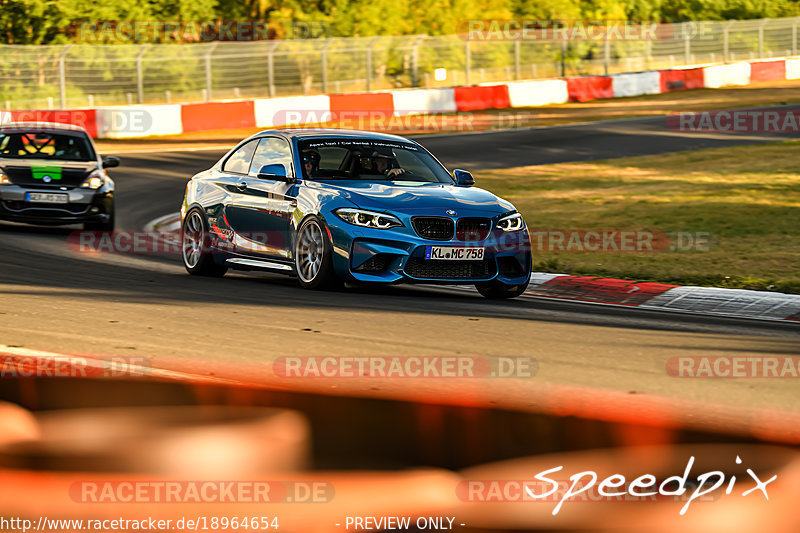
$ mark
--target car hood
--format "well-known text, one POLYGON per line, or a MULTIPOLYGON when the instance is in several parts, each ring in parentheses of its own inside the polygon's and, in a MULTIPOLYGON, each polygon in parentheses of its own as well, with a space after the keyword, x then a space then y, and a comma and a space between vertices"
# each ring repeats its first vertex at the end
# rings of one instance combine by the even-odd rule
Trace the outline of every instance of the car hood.
POLYGON ((404 182, 400 181, 379 183, 355 181, 335 182, 308 182, 320 187, 334 191, 361 208, 374 210, 413 213, 454 210, 464 214, 468 212, 479 212, 486 216, 498 215, 513 210, 514 206, 509 202, 485 190, 474 187, 465 187, 440 183, 404 182))

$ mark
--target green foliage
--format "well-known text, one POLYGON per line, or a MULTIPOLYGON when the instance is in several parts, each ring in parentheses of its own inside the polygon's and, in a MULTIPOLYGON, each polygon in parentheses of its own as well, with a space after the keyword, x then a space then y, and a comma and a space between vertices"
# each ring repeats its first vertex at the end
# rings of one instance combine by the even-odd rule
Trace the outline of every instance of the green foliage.
POLYGON ((602 19, 625 20, 664 20, 668 21, 746 19, 800 15, 800 2, 793 0, 507 0, 500 2, 489 0, 151 0, 144 2, 137 0, 0 0, 0 39, 7 44, 58 44, 74 40, 75 35, 66 29, 80 21, 122 21, 267 20, 271 22, 274 37, 287 37, 287 21, 314 21, 325 24, 327 36, 342 37, 388 35, 442 35, 458 33, 466 20, 521 18, 551 20, 602 19))

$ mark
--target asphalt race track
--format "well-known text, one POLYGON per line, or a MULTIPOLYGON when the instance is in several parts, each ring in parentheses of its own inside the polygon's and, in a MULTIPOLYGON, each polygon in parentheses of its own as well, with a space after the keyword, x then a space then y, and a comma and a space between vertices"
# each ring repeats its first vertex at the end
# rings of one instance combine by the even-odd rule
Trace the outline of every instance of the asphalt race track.
MULTIPOLYGON (((147 356, 156 363, 177 358, 190 363, 186 371, 203 372, 209 360, 232 365, 267 361, 287 355, 527 355, 539 360, 538 375, 526 383, 491 388, 489 403, 533 410, 545 408, 531 391, 545 387, 566 387, 633 394, 638 398, 666 398, 685 406, 682 415, 701 423, 762 409, 800 412, 800 396, 792 379, 728 380, 681 379, 667 376, 664 365, 670 357, 682 355, 796 355, 800 353, 800 327, 786 324, 681 315, 539 300, 485 301, 475 294, 452 289, 411 287, 320 292, 301 291, 290 278, 268 275, 245 276, 233 273, 220 280, 189 278, 176 256, 91 255, 74 253, 66 246, 66 236, 77 228, 51 229, 0 223, 0 339, 7 345, 58 352, 147 356)), ((663 116, 549 128, 425 137, 420 140, 450 168, 463 167, 474 171, 480 187, 480 169, 644 154, 711 147, 770 142, 786 138, 772 135, 683 134, 666 129, 663 116)), ((120 154, 124 165, 115 170, 119 229, 138 230, 153 218, 178 211, 187 177, 217 161, 223 150, 120 154)), ((403 398, 414 394, 413 387, 383 387, 342 383, 330 392, 403 398)), ((454 383, 451 397, 460 393, 460 385, 454 383)))

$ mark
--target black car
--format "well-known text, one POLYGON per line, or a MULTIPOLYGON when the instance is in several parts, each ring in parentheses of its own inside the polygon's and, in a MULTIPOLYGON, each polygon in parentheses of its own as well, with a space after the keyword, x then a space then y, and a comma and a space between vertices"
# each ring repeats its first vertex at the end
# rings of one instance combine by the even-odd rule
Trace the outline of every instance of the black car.
POLYGON ((53 123, 19 123, 0 124, 0 219, 33 224, 60 225, 83 223, 86 230, 112 231, 114 227, 114 182, 107 174, 105 169, 118 166, 121 161, 115 157, 101 158, 97 153, 93 141, 84 129, 77 126, 53 123))

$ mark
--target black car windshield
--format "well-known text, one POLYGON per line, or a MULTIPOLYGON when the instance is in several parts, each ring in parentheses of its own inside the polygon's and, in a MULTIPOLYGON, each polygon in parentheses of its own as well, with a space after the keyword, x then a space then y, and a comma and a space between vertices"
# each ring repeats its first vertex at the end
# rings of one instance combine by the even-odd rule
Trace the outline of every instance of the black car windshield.
POLYGON ((15 132, 0 132, 0 157, 5 158, 58 160, 81 161, 91 161, 96 157, 91 145, 86 137, 76 134, 44 132, 15 132))
POLYGON ((350 180, 408 182, 455 183, 449 173, 433 157, 420 147, 410 143, 387 141, 371 139, 326 138, 299 141, 298 145, 300 150, 301 164, 304 178, 314 180, 350 180))

